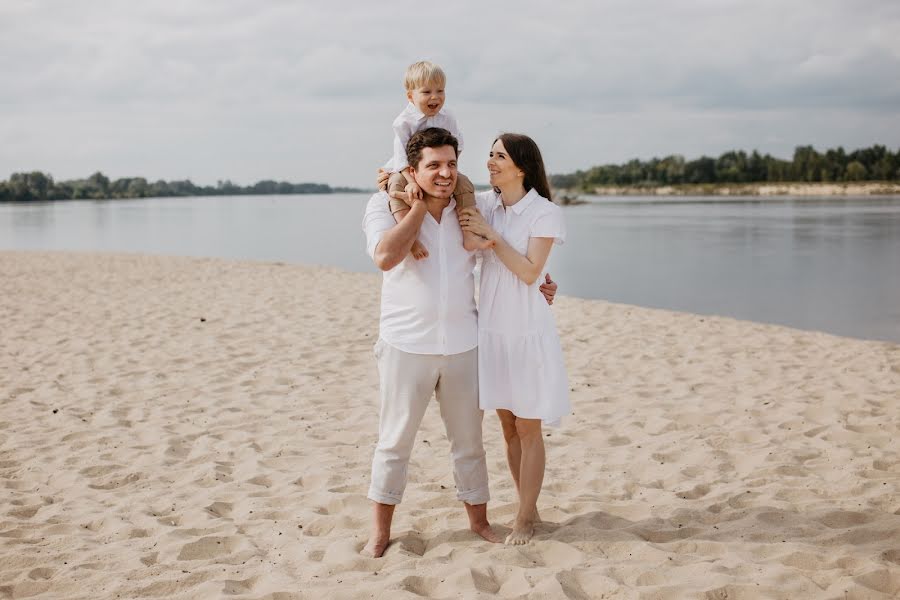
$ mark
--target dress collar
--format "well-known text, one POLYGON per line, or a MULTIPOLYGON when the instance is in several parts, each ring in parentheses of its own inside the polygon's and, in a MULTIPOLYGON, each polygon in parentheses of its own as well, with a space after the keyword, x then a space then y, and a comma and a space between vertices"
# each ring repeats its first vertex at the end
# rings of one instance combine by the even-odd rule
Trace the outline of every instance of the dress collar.
MULTIPOLYGON (((535 199, 540 197, 536 190, 532 188, 517 202, 509 208, 517 215, 521 215, 531 204, 535 199)), ((495 191, 496 207, 503 207, 501 195, 495 191)))

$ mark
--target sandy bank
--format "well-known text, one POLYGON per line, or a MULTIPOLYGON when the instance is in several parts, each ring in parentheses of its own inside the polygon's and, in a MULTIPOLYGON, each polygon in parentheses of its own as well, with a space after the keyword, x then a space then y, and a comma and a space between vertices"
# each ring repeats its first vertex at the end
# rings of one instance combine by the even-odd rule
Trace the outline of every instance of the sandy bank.
POLYGON ((900 183, 876 182, 862 182, 858 183, 770 183, 748 184, 707 184, 649 187, 621 186, 600 186, 593 189, 593 195, 632 196, 807 196, 855 196, 896 195, 900 194, 900 183))
MULTIPOLYGON (((545 521, 531 545, 515 549, 480 541, 465 529, 465 515, 454 499, 447 444, 435 406, 427 413, 412 462, 410 486, 395 520, 394 542, 382 560, 360 557, 370 514, 365 495, 377 420, 376 376, 372 354, 377 325, 379 277, 329 269, 217 260, 116 255, 1 252, 0 274, 0 598, 96 599, 131 598, 352 599, 375 598, 892 598, 900 592, 900 346, 743 322, 562 297, 555 306, 572 384, 573 416, 546 437, 549 468, 539 505, 545 521)), ((492 497, 489 514, 503 532, 516 507, 495 416, 485 417, 492 497)))

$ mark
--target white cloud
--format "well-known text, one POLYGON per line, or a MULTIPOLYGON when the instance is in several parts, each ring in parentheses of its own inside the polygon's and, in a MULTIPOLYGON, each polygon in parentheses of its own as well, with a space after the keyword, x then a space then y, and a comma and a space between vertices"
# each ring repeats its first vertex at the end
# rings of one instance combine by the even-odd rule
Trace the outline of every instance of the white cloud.
POLYGON ((370 185, 371 173, 390 153, 390 121, 403 106, 402 73, 407 63, 425 57, 439 62, 448 73, 448 105, 456 110, 468 142, 461 166, 480 182, 484 152, 496 132, 509 129, 531 134, 540 142, 550 171, 568 171, 604 162, 680 152, 690 157, 741 147, 787 156, 795 145, 811 143, 821 146, 900 145, 900 5, 891 0, 778 2, 733 0, 562 2, 479 2, 463 0, 436 7, 413 2, 214 1, 134 3, 84 0, 78 3, 10 2, 0 5, 0 165, 7 171, 41 169, 59 178, 80 177, 99 169, 112 176, 138 175, 169 179, 189 177, 202 184, 226 177, 246 183, 263 178, 326 182, 336 185, 370 185))

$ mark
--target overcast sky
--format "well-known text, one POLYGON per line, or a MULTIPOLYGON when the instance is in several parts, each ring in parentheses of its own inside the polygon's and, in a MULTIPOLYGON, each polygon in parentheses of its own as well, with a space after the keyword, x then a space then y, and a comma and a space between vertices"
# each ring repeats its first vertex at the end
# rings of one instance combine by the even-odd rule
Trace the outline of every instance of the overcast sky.
POLYGON ((477 182, 486 182, 484 160, 494 135, 505 130, 526 133, 540 143, 549 171, 559 173, 604 163, 680 153, 689 158, 736 149, 757 150, 788 158, 796 145, 855 148, 878 143, 900 148, 900 3, 896 0, 660 0, 503 2, 456 0, 447 3, 335 0, 318 2, 278 0, 78 1, 0 0, 0 180, 15 171, 42 170, 59 179, 83 177, 99 169, 111 177, 135 176, 209 184, 227 178, 242 184, 269 179, 371 187, 373 172, 391 153, 391 121, 406 103, 402 80, 405 65, 423 58, 442 64, 447 74, 447 107, 455 112, 467 142, 460 166, 477 182))

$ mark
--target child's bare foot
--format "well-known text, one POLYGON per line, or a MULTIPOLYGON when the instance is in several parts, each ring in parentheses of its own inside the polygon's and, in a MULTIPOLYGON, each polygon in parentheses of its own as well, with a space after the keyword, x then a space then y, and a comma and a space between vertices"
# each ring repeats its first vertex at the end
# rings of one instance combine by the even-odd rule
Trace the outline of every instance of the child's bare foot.
POLYGON ((534 523, 531 521, 522 521, 518 519, 513 525, 512 532, 506 537, 505 544, 508 545, 521 545, 528 544, 534 535, 534 523))
POLYGON ((428 257, 429 253, 425 247, 419 240, 415 240, 411 248, 411 253, 416 260, 421 260, 428 257))
POLYGON ((482 250, 486 250, 495 247, 495 241, 476 235, 474 236, 475 242, 477 249, 482 250))

